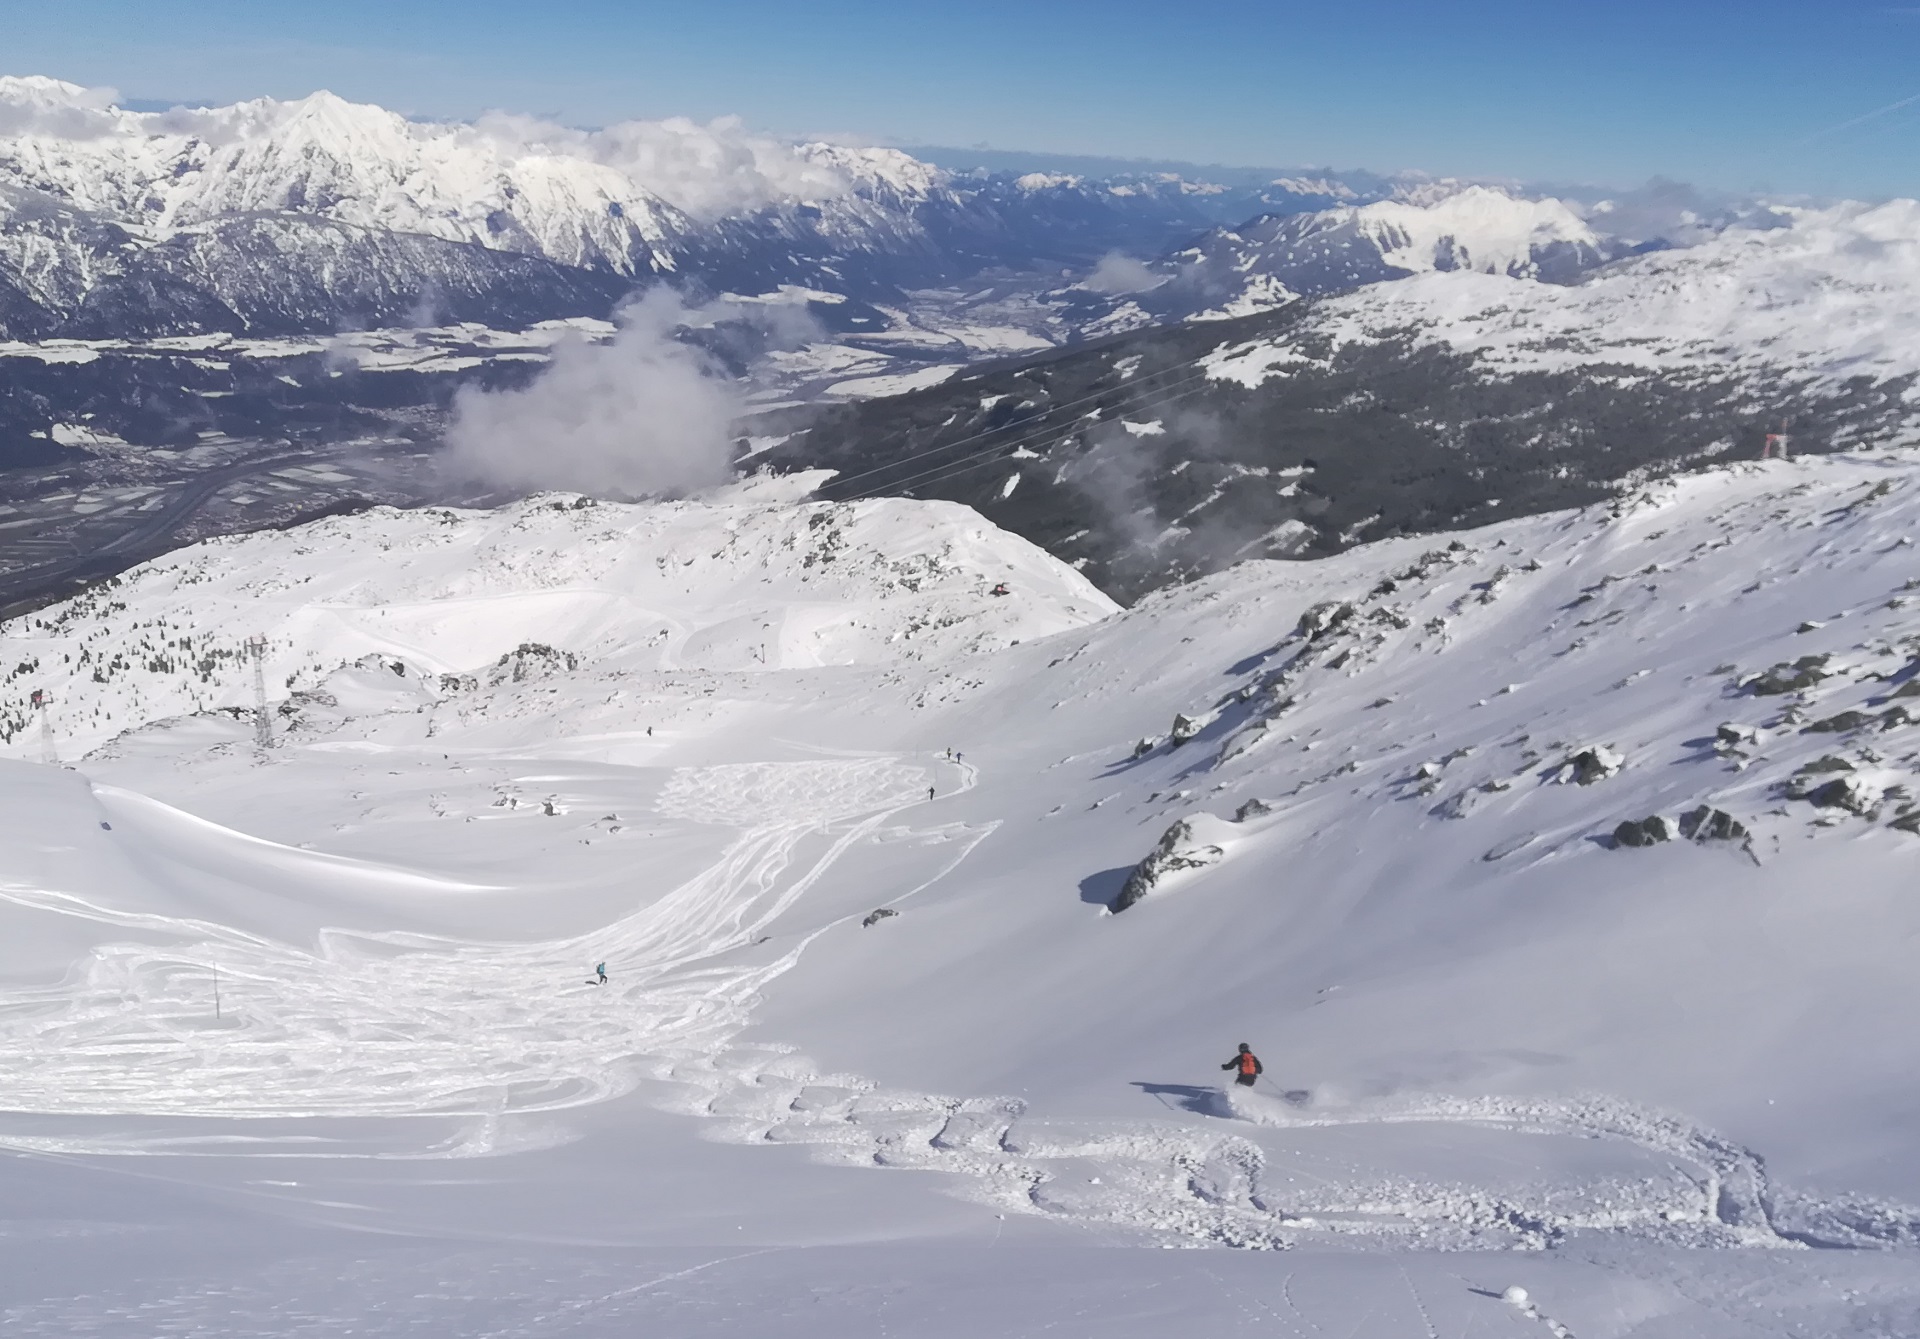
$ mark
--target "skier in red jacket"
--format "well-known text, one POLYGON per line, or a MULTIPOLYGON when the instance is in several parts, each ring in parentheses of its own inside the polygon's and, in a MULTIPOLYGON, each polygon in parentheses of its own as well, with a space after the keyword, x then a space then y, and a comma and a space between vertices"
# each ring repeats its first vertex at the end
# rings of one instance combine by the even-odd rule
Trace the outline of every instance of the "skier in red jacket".
POLYGON ((1249 1045, 1243 1042, 1239 1044, 1237 1055, 1220 1067, 1224 1070, 1237 1069, 1236 1083, 1243 1086, 1253 1086, 1263 1070, 1261 1063, 1251 1050, 1249 1045))

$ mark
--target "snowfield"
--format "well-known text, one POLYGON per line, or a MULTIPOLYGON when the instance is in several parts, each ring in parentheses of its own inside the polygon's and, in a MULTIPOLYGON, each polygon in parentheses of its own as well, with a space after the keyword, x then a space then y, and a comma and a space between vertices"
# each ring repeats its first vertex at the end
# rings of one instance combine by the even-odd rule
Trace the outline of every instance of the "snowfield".
MULTIPOLYGON (((147 564, 76 603, 16 622, 0 640, 0 664, 103 669, 73 676, 62 694, 62 734, 88 751, 140 720, 252 705, 248 636, 267 638, 266 669, 278 692, 319 690, 339 666, 381 656, 431 676, 523 677, 529 659, 557 664, 618 654, 629 669, 776 669, 977 653, 1084 625, 1117 608, 1082 577, 956 504, 879 500, 841 505, 743 501, 632 506, 567 495, 538 498, 491 512, 388 509, 286 531, 267 531, 196 545, 147 564), (366 547, 378 560, 340 565, 342 547, 366 547), (1017 602, 990 594, 1003 583, 1022 587, 1017 602)), ((38 757, 38 742, 20 735, 36 670, 16 671, 0 694, 0 729, 14 756, 38 757)))
POLYGON ((0 1299, 14 1334, 983 1335, 1869 1336, 1920 1330, 1920 1143, 1914 1136, 1920 799, 1920 469, 1907 453, 1726 466, 1595 507, 1298 564, 1252 563, 1118 610, 1068 570, 954 505, 893 501, 829 507, 759 491, 653 508, 543 498, 495 513, 384 511, 184 550, 3 629, 8 754, 0 770, 0 1147, 8 1151, 16 1272, 0 1299), (276 746, 254 748, 242 643, 267 635, 276 746), (1262 1085, 1228 1090, 1219 1067, 1243 1039, 1266 1061, 1262 1085), (50 768, 27 693, 52 695, 50 768))
MULTIPOLYGON (((1907 316, 1920 290, 1920 201, 1898 200, 1879 205, 1846 204, 1824 210, 1782 209, 1789 225, 1772 229, 1730 228, 1694 246, 1618 261, 1571 285, 1544 284, 1510 274, 1473 272, 1464 267, 1368 286, 1321 303, 1306 323, 1306 340, 1341 344, 1407 336, 1474 354, 1489 371, 1589 369, 1629 378, 1639 372, 1680 371, 1775 375, 1785 383, 1831 391, 1858 377, 1877 382, 1920 373, 1920 336, 1907 316)), ((1244 361, 1259 375, 1282 365, 1261 341, 1230 352, 1213 374, 1247 379, 1235 366, 1244 361)), ((1304 342, 1297 331, 1285 343, 1304 342)))

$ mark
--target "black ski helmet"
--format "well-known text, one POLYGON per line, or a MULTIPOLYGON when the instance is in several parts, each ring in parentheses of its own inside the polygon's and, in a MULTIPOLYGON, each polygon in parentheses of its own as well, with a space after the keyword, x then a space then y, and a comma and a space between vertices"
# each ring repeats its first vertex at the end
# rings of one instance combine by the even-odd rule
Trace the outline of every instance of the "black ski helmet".
POLYGON ((1238 1049, 1241 1052, 1250 1052, 1250 1045, 1243 1042, 1239 1044, 1238 1049))

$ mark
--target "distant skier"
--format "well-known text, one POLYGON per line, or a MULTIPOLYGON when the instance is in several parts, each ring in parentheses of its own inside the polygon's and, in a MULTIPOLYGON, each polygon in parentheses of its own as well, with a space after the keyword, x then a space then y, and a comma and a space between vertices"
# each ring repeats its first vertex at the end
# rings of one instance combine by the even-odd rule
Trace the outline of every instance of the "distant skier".
POLYGON ((936 795, 936 789, 933 785, 928 788, 928 800, 931 801, 935 799, 936 795))
POLYGON ((1237 1069, 1236 1083, 1242 1086, 1253 1086, 1263 1071, 1261 1063, 1251 1050, 1249 1045, 1243 1042, 1239 1044, 1237 1056, 1220 1066, 1224 1070, 1237 1069))
POLYGON ((609 978, 606 969, 606 963, 603 961, 596 965, 595 969, 597 976, 597 980, 594 984, 606 984, 609 978))

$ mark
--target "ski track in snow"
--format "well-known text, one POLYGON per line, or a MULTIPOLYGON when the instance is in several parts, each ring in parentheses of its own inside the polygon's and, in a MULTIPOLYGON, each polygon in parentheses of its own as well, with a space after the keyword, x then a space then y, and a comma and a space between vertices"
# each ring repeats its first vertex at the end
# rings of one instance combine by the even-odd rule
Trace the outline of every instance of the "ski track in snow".
MULTIPOLYGON (((716 864, 638 912, 593 933, 537 944, 492 944, 405 933, 325 932, 312 952, 205 922, 111 912, 66 895, 0 887, 0 897, 23 906, 184 935, 191 947, 115 944, 96 950, 80 980, 0 995, 0 1076, 12 1114, 218 1118, 438 1118, 427 1137, 254 1134, 227 1125, 178 1133, 0 1134, 0 1146, 52 1154, 463 1157, 517 1151, 553 1138, 510 1119, 609 1099, 652 1079, 667 1109, 714 1119, 720 1140, 805 1146, 829 1163, 947 1173, 961 1196, 1009 1211, 1141 1230, 1191 1244, 1278 1249, 1307 1240, 1452 1249, 1543 1249, 1586 1230, 1699 1246, 1879 1245, 1920 1241, 1920 1220, 1893 1206, 1824 1203, 1778 1196, 1756 1154, 1684 1121, 1603 1097, 1559 1101, 1410 1095, 1297 1105, 1255 1092, 1222 1093, 1196 1110, 1244 1125, 1306 1129, 1346 1124, 1455 1123, 1628 1142, 1670 1164, 1672 1174, 1634 1184, 1544 1185, 1519 1193, 1411 1180, 1269 1175, 1269 1153, 1252 1139, 1211 1125, 1030 1120, 1018 1098, 949 1096, 884 1089, 859 1076, 822 1072, 792 1047, 734 1043, 765 984, 794 966, 819 928, 767 956, 750 952, 842 855, 921 798, 924 769, 894 757, 681 768, 657 806, 672 817, 741 828, 716 864), (610 986, 551 986, 556 962, 617 962, 610 986), (225 986, 223 1018, 207 1014, 215 963, 225 986)), ((919 887, 945 877, 992 828, 984 828, 919 887)), ((960 789, 971 789, 978 773, 960 763, 960 789)))
MULTIPOLYGON (((11 1112, 249 1117, 475 1116, 458 1138, 431 1151, 449 1155, 492 1151, 501 1115, 555 1110, 606 1099, 635 1086, 630 1057, 666 1047, 717 1044, 743 1024, 759 987, 794 965, 805 939, 771 957, 742 954, 847 851, 914 799, 924 781, 922 769, 887 759, 689 768, 672 777, 662 807, 680 816, 724 823, 764 820, 740 833, 711 868, 634 914, 589 934, 539 944, 493 944, 408 933, 324 932, 313 951, 200 922, 115 913, 66 896, 0 887, 0 899, 93 919, 170 930, 196 941, 179 948, 120 943, 96 950, 79 980, 0 994, 0 1078, 11 1112), (554 990, 556 964, 599 961, 618 962, 619 976, 606 988, 577 983, 554 990), (226 1008, 217 1022, 208 1011, 217 966, 226 1008)), ((24 1140, 9 1136, 1 1143, 76 1151, 146 1152, 145 1146, 83 1140, 24 1140)))
MULTIPOLYGON (((59 1154, 469 1157, 520 1150, 559 1136, 521 1118, 602 1101, 646 1086, 663 1107, 702 1117, 723 1141, 801 1146, 828 1163, 946 1173, 956 1193, 1002 1210, 1146 1232, 1177 1243, 1268 1248, 1330 1240, 1363 1247, 1538 1250, 1590 1233, 1691 1248, 1920 1245, 1920 1211, 1867 1199, 1810 1198, 1772 1184, 1759 1154, 1688 1120, 1599 1094, 1554 1098, 1398 1093, 1349 1099, 1325 1092, 1298 1106, 1254 1090, 1188 1100, 1199 1121, 1069 1121, 1030 1115, 1018 1098, 908 1092, 822 1069, 793 1047, 737 1042, 765 985, 795 965, 819 929, 768 939, 769 928, 833 872, 839 859, 925 797, 927 759, 844 753, 807 761, 688 767, 672 774, 656 806, 665 816, 738 830, 713 866, 628 916, 589 933, 538 943, 487 943, 418 934, 326 931, 311 948, 277 942, 208 922, 115 911, 35 888, 0 885, 0 900, 173 937, 170 945, 118 943, 95 950, 78 979, 0 993, 0 1083, 7 1094, 0 1146, 59 1154), (1384 1125, 1450 1126, 1621 1145, 1634 1172, 1483 1185, 1312 1165, 1315 1131, 1384 1125), (374 1133, 284 1134, 270 1120, 321 1116, 388 1121, 374 1133), (553 980, 559 964, 617 963, 610 986, 553 980), (226 1018, 208 1017, 214 965, 225 987, 226 1018), (46 1134, 33 1116, 93 1117, 46 1134), (137 1132, 112 1118, 142 1117, 137 1132)), ((955 851, 919 888, 948 875, 992 828, 953 829, 955 851)), ((1710 518, 1727 524, 1780 499, 1766 492, 1710 518)), ((1533 831, 1490 848, 1489 859, 1540 839, 1533 831)), ((1505 566, 1471 607, 1489 604, 1505 566)), ((946 763, 972 789, 972 766, 946 763)))
POLYGON ((1015 1098, 960 1098, 882 1090, 856 1077, 818 1073, 796 1053, 765 1045, 679 1059, 659 1072, 686 1087, 677 1109, 724 1120, 722 1138, 745 1143, 805 1144, 846 1165, 936 1171, 966 1179, 959 1193, 1001 1209, 1164 1233, 1194 1244, 1276 1250, 1314 1240, 1427 1249, 1547 1249, 1580 1232, 1614 1233, 1676 1246, 1715 1248, 1871 1247, 1920 1242, 1920 1216, 1898 1206, 1787 1197, 1771 1188, 1759 1155, 1681 1119, 1602 1097, 1555 1101, 1410 1095, 1319 1113, 1296 1113, 1275 1099, 1222 1092, 1210 1114, 1261 1125, 1305 1127, 1386 1123, 1458 1123, 1628 1143, 1668 1162, 1667 1178, 1588 1185, 1546 1184, 1521 1193, 1401 1179, 1328 1181, 1310 1190, 1273 1184, 1266 1151, 1248 1138, 1203 1127, 1024 1119, 1025 1105, 1015 1098))

